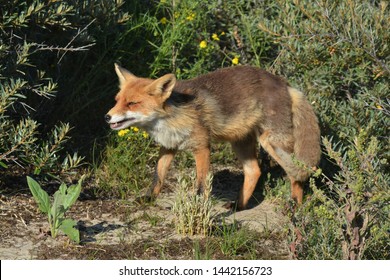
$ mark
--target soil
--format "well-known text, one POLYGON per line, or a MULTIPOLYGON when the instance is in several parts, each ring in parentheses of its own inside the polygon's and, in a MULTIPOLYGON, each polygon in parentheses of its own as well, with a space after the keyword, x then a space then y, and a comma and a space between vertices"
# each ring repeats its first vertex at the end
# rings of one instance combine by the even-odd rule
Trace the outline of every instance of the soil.
POLYGON ((60 235, 55 239, 50 236, 46 216, 40 212, 24 183, 15 181, 13 183, 25 186, 14 193, 6 191, 0 194, 0 259, 134 259, 192 259, 197 258, 220 259, 243 259, 247 258, 268 259, 289 259, 289 254, 285 231, 287 219, 283 212, 277 204, 262 198, 258 190, 252 199, 248 210, 234 212, 225 208, 226 201, 233 200, 237 195, 242 175, 228 170, 221 170, 214 175, 213 186, 213 196, 217 198, 217 202, 214 208, 215 221, 220 224, 236 224, 247 229, 252 238, 247 246, 242 246, 233 252, 227 253, 222 250, 220 245, 222 238, 217 232, 208 236, 183 236, 176 233, 174 223, 174 219, 171 209, 174 195, 173 187, 167 187, 154 203, 147 205, 137 205, 132 197, 127 200, 97 198, 91 194, 91 186, 84 189, 79 199, 68 212, 67 217, 77 220, 81 238, 81 244, 72 243, 66 236, 60 235))

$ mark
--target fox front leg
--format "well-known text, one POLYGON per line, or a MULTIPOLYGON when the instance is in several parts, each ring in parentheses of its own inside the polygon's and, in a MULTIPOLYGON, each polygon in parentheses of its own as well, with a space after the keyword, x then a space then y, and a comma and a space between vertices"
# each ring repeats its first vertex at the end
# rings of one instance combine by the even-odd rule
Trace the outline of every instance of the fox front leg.
POLYGON ((149 202, 154 200, 159 194, 160 193, 163 186, 164 181, 169 169, 171 163, 177 151, 178 150, 168 149, 161 147, 160 152, 159 159, 155 170, 155 174, 154 181, 152 185, 147 192, 146 195, 138 199, 138 202, 149 202))

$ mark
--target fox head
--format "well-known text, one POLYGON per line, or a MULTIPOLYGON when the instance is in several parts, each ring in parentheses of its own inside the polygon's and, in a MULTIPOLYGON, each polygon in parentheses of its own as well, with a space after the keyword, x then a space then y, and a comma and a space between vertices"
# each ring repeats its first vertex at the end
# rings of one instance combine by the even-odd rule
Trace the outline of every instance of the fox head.
POLYGON ((167 74, 155 80, 137 77, 125 69, 116 64, 115 65, 115 71, 118 76, 120 89, 115 98, 116 102, 115 106, 105 115, 105 121, 109 124, 112 129, 117 130, 123 129, 132 126, 146 127, 147 126, 155 121, 162 109, 165 101, 169 98, 176 83, 176 77, 172 74, 167 74))

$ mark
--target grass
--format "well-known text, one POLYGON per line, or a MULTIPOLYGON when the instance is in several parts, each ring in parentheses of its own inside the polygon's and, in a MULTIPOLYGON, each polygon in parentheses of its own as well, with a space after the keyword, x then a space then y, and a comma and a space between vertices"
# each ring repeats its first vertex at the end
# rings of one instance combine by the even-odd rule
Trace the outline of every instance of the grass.
POLYGON ((194 178, 179 177, 178 181, 179 185, 176 191, 173 204, 172 211, 175 218, 174 222, 176 230, 179 234, 192 236, 193 235, 201 235, 205 236, 211 233, 214 218, 212 211, 214 204, 211 194, 212 188, 211 183, 213 178, 209 177, 207 180, 204 192, 205 193, 198 195, 193 185, 195 181, 194 178))

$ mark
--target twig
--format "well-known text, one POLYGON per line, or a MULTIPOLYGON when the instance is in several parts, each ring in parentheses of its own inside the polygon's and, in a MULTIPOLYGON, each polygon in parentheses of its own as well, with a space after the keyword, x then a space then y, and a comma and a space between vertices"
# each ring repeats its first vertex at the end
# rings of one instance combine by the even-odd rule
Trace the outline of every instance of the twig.
MULTIPOLYGON (((60 47, 50 46, 42 44, 38 44, 35 46, 39 47, 36 49, 39 51, 47 51, 45 50, 54 51, 64 51, 65 53, 69 51, 85 51, 89 50, 87 48, 95 45, 95 43, 91 43, 91 44, 79 47, 60 47)), ((63 57, 62 55, 61 59, 63 57)))
MULTIPOLYGON (((77 32, 76 36, 74 36, 66 46, 65 48, 68 48, 75 39, 83 32, 94 22, 95 22, 96 19, 94 19, 82 29, 77 32)), ((66 50, 63 55, 60 58, 58 62, 59 63, 60 63, 62 59, 65 55, 67 52, 66 50)), ((93 43, 89 45, 82 47, 84 48, 95 45, 95 43, 93 43)))

